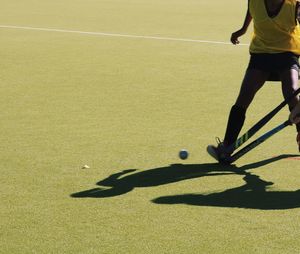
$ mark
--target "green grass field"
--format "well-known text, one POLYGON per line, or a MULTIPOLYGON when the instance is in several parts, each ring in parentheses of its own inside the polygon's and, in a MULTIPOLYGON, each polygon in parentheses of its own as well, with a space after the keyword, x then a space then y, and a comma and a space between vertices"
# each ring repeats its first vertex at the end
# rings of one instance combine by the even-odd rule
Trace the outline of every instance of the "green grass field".
MULTIPOLYGON (((228 42, 231 33, 240 27, 244 18, 246 3, 235 0, 224 2, 185 0, 148 1, 142 0, 44 0, 0 1, 0 66, 1 110, 0 253, 201 253, 273 253, 300 253, 300 173, 294 126, 287 128, 237 161, 235 166, 224 167, 217 164, 206 154, 206 145, 213 143, 216 136, 223 138, 229 111, 235 99, 248 62, 248 47, 212 42, 228 42), (187 148, 191 154, 187 161, 178 159, 178 150, 187 148), (198 41, 169 40, 165 38, 189 39, 198 41), (89 34, 84 32, 106 33, 102 34, 89 34), (86 164, 91 168, 81 169, 86 164)), ((280 84, 268 83, 256 97, 248 112, 244 132, 282 100, 280 84)), ((272 128, 286 119, 289 113, 286 107, 260 133, 272 128)), ((249 44, 250 32, 242 38, 242 43, 249 44)))

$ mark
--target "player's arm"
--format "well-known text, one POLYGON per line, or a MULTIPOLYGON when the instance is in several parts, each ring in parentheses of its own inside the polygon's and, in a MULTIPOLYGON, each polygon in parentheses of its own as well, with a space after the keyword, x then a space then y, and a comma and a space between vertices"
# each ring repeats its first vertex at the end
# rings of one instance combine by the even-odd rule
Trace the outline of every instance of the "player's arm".
POLYGON ((300 2, 298 1, 296 1, 296 19, 298 22, 299 24, 300 22, 300 2))
POLYGON ((295 124, 300 123, 300 101, 293 109, 290 114, 289 119, 291 122, 295 124))
POLYGON ((233 33, 232 34, 230 39, 233 44, 239 44, 239 42, 238 38, 246 33, 247 30, 250 23, 251 23, 252 19, 251 15, 249 11, 249 1, 251 0, 248 0, 248 6, 246 14, 243 25, 241 28, 233 33))

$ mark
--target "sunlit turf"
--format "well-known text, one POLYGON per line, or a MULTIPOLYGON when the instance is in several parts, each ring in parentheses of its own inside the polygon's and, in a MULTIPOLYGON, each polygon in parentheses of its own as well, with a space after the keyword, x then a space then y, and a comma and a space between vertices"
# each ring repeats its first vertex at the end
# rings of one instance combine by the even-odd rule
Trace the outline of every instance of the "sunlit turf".
MULTIPOLYGON (((236 97, 248 60, 248 46, 178 42, 19 30, 0 28, 1 48, 0 76, 1 98, 1 126, 0 229, 0 253, 299 253, 299 240, 300 174, 294 127, 287 128, 237 161, 236 165, 227 167, 216 164, 206 153, 206 145, 214 142, 215 135, 223 138, 228 113, 236 97), (183 148, 189 151, 190 157, 183 162, 178 157, 178 151, 183 148), (82 165, 88 165, 90 169, 82 169, 82 165)), ((219 8, 211 1, 42 1, 0 1, 2 7, 0 13, 0 25, 15 25, 101 32, 109 32, 222 41, 227 41, 231 32, 242 24, 245 6, 234 0, 219 8)), ((244 131, 282 101, 280 84, 268 83, 256 97, 248 112, 244 131)), ((289 111, 285 108, 261 132, 268 130, 286 119, 289 111)), ((250 33, 242 40, 247 44, 250 33)))

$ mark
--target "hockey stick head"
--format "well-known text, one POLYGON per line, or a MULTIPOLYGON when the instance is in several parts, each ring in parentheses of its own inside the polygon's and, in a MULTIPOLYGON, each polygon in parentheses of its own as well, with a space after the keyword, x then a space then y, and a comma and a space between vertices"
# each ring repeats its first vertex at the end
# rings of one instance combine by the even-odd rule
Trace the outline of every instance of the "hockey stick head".
POLYGON ((290 120, 286 120, 286 121, 267 132, 252 142, 248 145, 237 152, 230 157, 229 161, 232 163, 243 156, 250 151, 268 139, 272 136, 286 127, 290 125, 292 125, 292 123, 290 120))

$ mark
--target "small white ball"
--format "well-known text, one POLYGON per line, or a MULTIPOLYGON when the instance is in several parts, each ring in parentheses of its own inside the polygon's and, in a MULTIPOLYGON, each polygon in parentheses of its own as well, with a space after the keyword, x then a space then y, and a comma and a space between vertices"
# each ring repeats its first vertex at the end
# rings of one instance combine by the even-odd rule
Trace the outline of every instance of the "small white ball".
POLYGON ((189 154, 187 150, 186 149, 182 149, 181 151, 180 149, 179 155, 180 159, 184 160, 188 158, 189 154))

